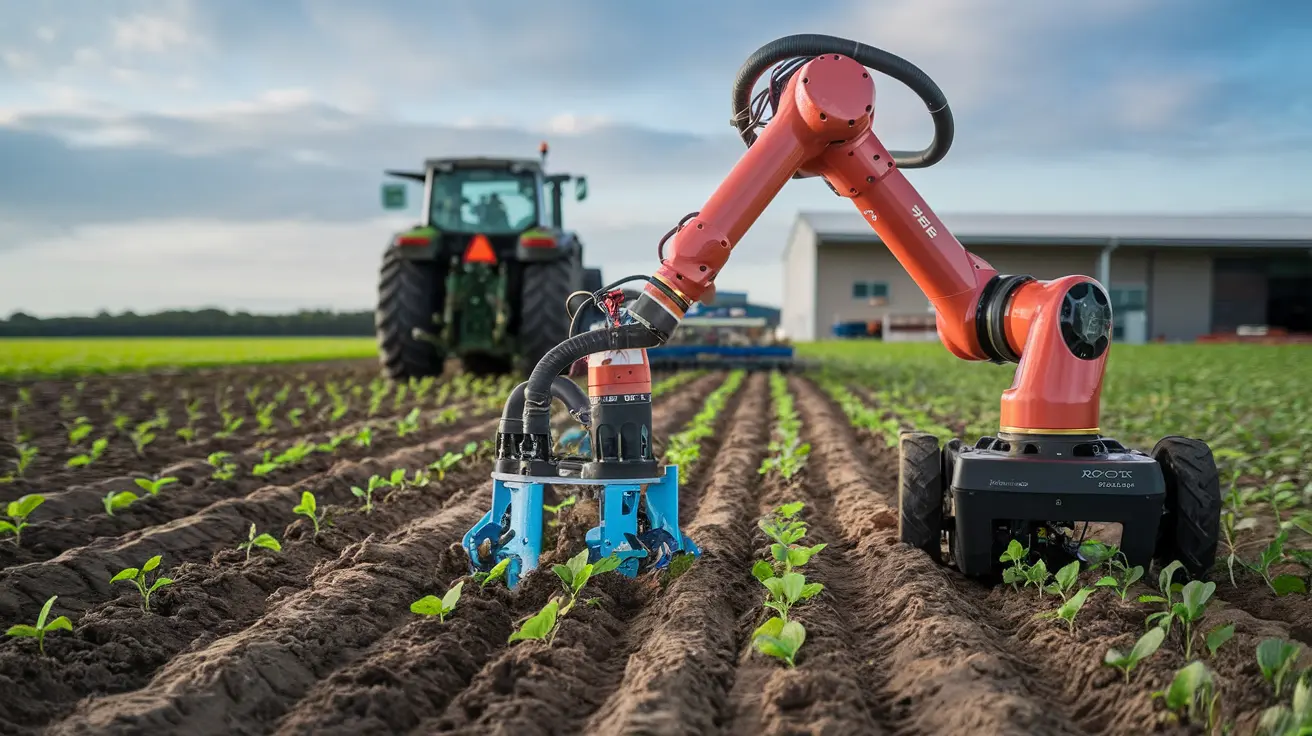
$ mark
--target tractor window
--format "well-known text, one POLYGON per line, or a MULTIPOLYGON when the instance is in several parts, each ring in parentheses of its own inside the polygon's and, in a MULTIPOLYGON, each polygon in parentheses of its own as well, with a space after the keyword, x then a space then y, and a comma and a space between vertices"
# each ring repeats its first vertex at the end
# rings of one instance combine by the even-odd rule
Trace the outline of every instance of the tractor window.
POLYGON ((538 224, 537 182, 533 172, 513 173, 507 170, 457 169, 450 172, 437 172, 434 177, 430 223, 439 230, 458 232, 478 232, 490 235, 518 233, 538 224))

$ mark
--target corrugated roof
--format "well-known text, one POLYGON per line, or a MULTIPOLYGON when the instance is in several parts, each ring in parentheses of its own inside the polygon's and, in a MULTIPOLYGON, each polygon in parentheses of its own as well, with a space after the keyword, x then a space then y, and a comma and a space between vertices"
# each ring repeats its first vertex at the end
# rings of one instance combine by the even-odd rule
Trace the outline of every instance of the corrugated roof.
MULTIPOLYGON (((1312 247, 1312 215, 1284 214, 1172 215, 1058 214, 937 213, 949 230, 964 244, 1037 244, 1102 246, 1114 240, 1121 246, 1298 247, 1312 247)), ((799 218, 806 221, 821 241, 877 240, 877 236, 857 211, 800 212, 799 218)))

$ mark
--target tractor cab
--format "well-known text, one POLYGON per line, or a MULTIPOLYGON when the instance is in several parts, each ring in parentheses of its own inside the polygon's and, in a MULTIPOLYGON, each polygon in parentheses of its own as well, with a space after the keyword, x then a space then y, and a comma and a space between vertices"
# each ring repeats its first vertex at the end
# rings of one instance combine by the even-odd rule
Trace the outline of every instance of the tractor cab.
MULTIPOLYGON (((584 284, 582 245, 575 234, 564 229, 562 202, 566 185, 573 180, 576 201, 587 198, 585 177, 544 173, 547 146, 542 144, 540 159, 483 157, 427 159, 423 171, 386 171, 388 176, 423 185, 421 221, 412 228, 396 235, 384 258, 377 322, 381 359, 388 374, 397 379, 441 373, 440 362, 449 357, 460 357, 466 368, 483 374, 531 369, 543 353, 568 336, 569 323, 563 307, 567 295, 584 284)), ((394 210, 407 209, 406 184, 388 183, 383 185, 383 207, 394 210)))

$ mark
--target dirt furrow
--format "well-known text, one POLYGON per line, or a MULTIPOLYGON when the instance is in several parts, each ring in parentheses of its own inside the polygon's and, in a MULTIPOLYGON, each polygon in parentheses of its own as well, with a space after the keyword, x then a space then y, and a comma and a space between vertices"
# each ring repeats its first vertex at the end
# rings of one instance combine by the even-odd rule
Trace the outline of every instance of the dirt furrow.
POLYGON ((739 392, 743 396, 724 431, 727 435, 708 471, 709 477, 684 531, 699 545, 704 555, 676 580, 642 613, 629 630, 621 657, 627 661, 621 679, 612 680, 609 694, 578 733, 707 734, 719 729, 735 674, 738 620, 754 602, 756 582, 750 577, 752 537, 758 504, 753 492, 767 441, 769 396, 765 374, 750 376, 739 392))
MULTIPOLYGON (((250 449, 228 460, 237 464, 237 479, 225 481, 211 479, 214 469, 200 458, 187 459, 160 471, 159 477, 177 477, 178 483, 165 485, 155 497, 138 487, 133 477, 114 478, 45 495, 46 499, 23 536, 24 546, 0 545, 0 569, 49 559, 86 543, 88 539, 111 538, 185 517, 226 498, 240 498, 268 485, 287 486, 309 482, 341 462, 357 460, 465 431, 488 412, 471 410, 475 407, 468 403, 457 406, 466 413, 464 418, 448 426, 430 426, 426 421, 418 432, 402 437, 391 431, 375 438, 367 449, 344 443, 331 453, 314 453, 295 465, 280 468, 261 478, 249 474, 263 456, 264 448, 250 449), (110 491, 133 491, 141 499, 111 516, 104 511, 103 498, 110 491)), ((303 435, 299 441, 326 442, 330 438, 326 435, 303 435)), ((274 453, 291 446, 277 444, 274 453)))
POLYGON ((390 454, 383 458, 368 458, 359 463, 341 462, 326 473, 308 478, 293 486, 266 486, 242 498, 224 499, 186 517, 116 538, 102 538, 46 561, 13 567, 0 571, 0 620, 18 620, 52 594, 60 594, 60 603, 66 610, 81 611, 106 597, 110 590, 109 579, 118 570, 139 564, 154 554, 162 554, 177 562, 196 560, 243 540, 252 521, 261 529, 285 523, 293 517, 291 509, 298 503, 303 490, 314 492, 321 506, 351 500, 350 486, 365 483, 372 474, 386 474, 396 467, 413 465, 448 450, 459 450, 466 442, 488 438, 496 420, 488 419, 462 432, 390 454))
POLYGON ((46 732, 53 734, 92 734, 112 730, 135 733, 158 732, 186 722, 188 734, 262 733, 300 695, 407 617, 409 604, 431 588, 433 580, 461 574, 465 563, 451 547, 482 512, 484 484, 481 480, 456 491, 442 509, 380 540, 371 538, 346 549, 338 559, 315 570, 310 586, 281 600, 249 627, 172 659, 144 688, 90 701, 46 732))
POLYGON ((820 554, 825 564, 842 564, 854 593, 845 606, 854 618, 857 628, 841 634, 846 641, 873 655, 868 665, 876 702, 898 732, 933 733, 958 732, 1005 733, 1079 733, 1071 713, 1057 705, 1056 689, 1023 657, 1010 633, 991 626, 982 591, 964 592, 959 587, 979 585, 957 579, 921 552, 898 543, 896 525, 896 468, 893 457, 869 458, 853 442, 854 431, 827 397, 807 379, 791 382, 798 397, 798 410, 813 442, 808 476, 833 498, 830 520, 840 540, 820 554))
MULTIPOLYGON (((248 386, 262 378, 271 384, 315 382, 320 388, 328 381, 355 381, 364 385, 378 375, 375 361, 348 361, 309 365, 243 366, 184 373, 157 372, 114 376, 76 381, 42 381, 34 383, 0 383, 0 465, 8 469, 12 436, 16 430, 28 435, 39 450, 24 479, 0 488, 0 502, 23 494, 61 489, 71 483, 87 484, 133 471, 144 461, 136 455, 128 435, 135 424, 152 418, 162 409, 170 419, 170 428, 156 433, 158 438, 146 448, 146 461, 158 467, 195 454, 242 448, 242 437, 217 438, 212 435, 223 427, 214 402, 224 386, 248 386), (84 416, 95 429, 91 437, 108 437, 111 443, 104 456, 91 465, 71 471, 63 463, 90 447, 91 438, 84 439, 76 450, 67 447, 68 428, 77 416, 84 416), (187 423, 187 395, 201 400, 204 417, 195 424, 198 439, 188 446, 174 432, 187 423), (11 426, 9 410, 20 386, 25 386, 32 392, 32 404, 20 407, 17 428, 11 426), (112 426, 115 416, 129 416, 126 432, 112 426)), ((333 423, 308 410, 298 429, 280 411, 270 438, 332 428, 333 423)), ((255 423, 254 414, 243 397, 233 397, 234 409, 245 418, 246 436, 255 423)), ((355 399, 349 412, 338 421, 364 419, 367 403, 355 399)), ((286 408, 305 405, 301 395, 293 394, 286 408)))

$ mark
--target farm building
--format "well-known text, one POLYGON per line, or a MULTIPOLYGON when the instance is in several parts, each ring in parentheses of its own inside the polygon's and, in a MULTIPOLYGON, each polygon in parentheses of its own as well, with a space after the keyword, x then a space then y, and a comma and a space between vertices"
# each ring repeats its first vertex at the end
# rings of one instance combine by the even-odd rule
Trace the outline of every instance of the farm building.
MULTIPOLYGON (((1076 273, 1095 277, 1107 287, 1115 308, 1114 339, 1121 342, 1190 341, 1213 334, 1261 330, 1312 333, 1312 215, 1237 215, 1215 216, 946 214, 940 218, 964 246, 1004 274, 1028 274, 1043 280, 1076 273)), ((933 313, 926 298, 858 212, 804 212, 799 214, 785 250, 782 328, 792 340, 823 339, 841 334, 875 334, 888 339, 933 339, 933 313)))

